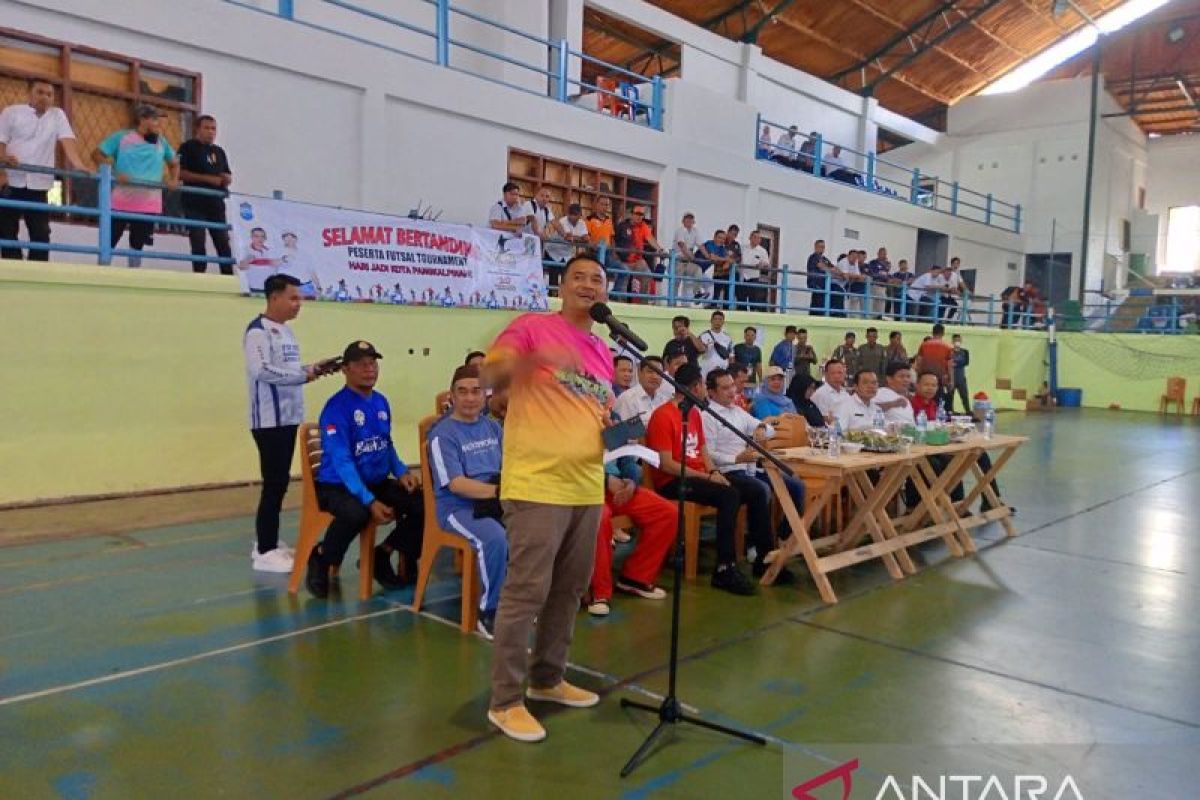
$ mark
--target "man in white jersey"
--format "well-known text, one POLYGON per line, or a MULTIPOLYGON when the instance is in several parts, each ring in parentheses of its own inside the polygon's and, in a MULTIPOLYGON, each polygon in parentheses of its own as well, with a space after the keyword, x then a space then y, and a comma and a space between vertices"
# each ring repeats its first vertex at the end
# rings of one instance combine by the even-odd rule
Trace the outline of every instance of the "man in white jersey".
POLYGON ((256 520, 256 544, 252 551, 253 568, 258 571, 285 573, 292 571, 293 557, 291 549, 279 540, 279 513, 288 487, 298 425, 304 420, 303 384, 336 370, 331 360, 302 366, 298 345, 287 323, 298 315, 302 301, 299 281, 290 275, 276 274, 267 278, 264 285, 267 302, 266 310, 248 325, 243 340, 249 401, 250 428, 259 453, 262 487, 256 520))

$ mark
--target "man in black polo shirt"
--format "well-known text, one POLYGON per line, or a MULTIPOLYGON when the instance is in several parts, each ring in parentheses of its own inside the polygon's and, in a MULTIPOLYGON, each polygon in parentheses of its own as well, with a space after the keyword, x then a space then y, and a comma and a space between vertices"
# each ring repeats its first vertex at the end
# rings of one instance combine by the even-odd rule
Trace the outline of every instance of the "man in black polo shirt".
MULTIPOLYGON (((178 150, 181 180, 186 187, 221 190, 226 197, 232 178, 225 150, 214 143, 218 125, 211 115, 202 115, 197 119, 193 138, 183 143, 178 150)), ((226 223, 224 198, 184 192, 181 197, 184 216, 189 219, 218 223, 226 223)), ((206 230, 211 236, 218 257, 231 258, 231 249, 228 231, 214 228, 192 227, 189 231, 191 255, 206 256, 206 230)), ((193 261, 193 271, 199 273, 207 273, 207 261, 193 261)), ((220 264, 220 273, 227 275, 233 275, 232 262, 220 264)))
POLYGON ((690 319, 683 315, 673 317, 672 326, 674 337, 664 345, 662 357, 664 361, 670 361, 675 355, 685 355, 688 363, 699 367, 699 355, 708 350, 708 345, 702 340, 690 332, 690 319))

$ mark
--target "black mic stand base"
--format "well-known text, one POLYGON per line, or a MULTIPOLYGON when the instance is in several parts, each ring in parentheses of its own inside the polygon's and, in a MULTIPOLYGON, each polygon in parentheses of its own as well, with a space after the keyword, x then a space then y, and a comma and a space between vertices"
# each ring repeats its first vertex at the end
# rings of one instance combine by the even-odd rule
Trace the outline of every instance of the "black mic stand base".
POLYGON ((626 777, 638 767, 650 753, 651 748, 661 735, 672 725, 684 722, 761 745, 767 744, 765 738, 755 734, 710 722, 684 714, 677 698, 669 694, 658 707, 623 698, 619 701, 622 708, 633 708, 657 714, 659 718, 658 724, 626 763, 619 774, 622 778, 626 777))

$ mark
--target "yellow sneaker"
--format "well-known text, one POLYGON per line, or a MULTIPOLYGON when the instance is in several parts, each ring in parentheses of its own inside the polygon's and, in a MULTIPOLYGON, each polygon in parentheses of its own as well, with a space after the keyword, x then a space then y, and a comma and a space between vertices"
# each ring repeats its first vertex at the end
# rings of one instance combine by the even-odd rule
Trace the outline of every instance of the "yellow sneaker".
POLYGON ((505 709, 489 709, 487 714, 488 720, 507 736, 515 740, 523 742, 537 742, 546 738, 546 732, 542 725, 531 715, 525 706, 521 704, 505 709))
POLYGON ((557 686, 550 688, 537 688, 531 685, 526 692, 527 699, 552 702, 572 707, 581 708, 595 706, 599 701, 599 697, 596 693, 579 688, 563 680, 557 686))

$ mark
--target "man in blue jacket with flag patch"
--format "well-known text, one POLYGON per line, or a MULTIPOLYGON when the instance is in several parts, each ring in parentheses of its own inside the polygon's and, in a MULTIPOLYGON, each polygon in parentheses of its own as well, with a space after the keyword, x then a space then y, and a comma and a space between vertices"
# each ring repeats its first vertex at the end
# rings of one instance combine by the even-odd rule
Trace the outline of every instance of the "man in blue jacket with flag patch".
POLYGON ((418 480, 399 458, 391 438, 391 410, 387 399, 374 389, 379 373, 378 360, 382 358, 371 343, 359 340, 346 347, 341 360, 347 385, 327 401, 319 420, 324 455, 315 479, 318 505, 335 517, 324 537, 309 556, 306 584, 311 594, 322 599, 329 594, 329 567, 340 565, 351 542, 373 518, 379 524, 396 521, 395 529, 375 551, 375 579, 386 589, 399 588, 415 580, 423 530, 423 503, 418 480), (400 552, 400 575, 392 568, 391 553, 400 552))

